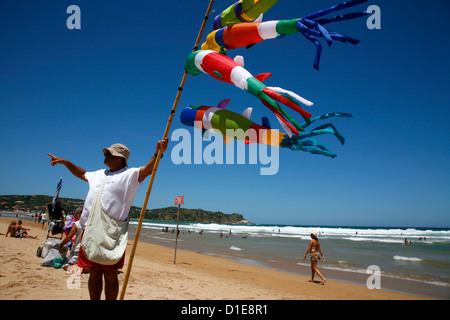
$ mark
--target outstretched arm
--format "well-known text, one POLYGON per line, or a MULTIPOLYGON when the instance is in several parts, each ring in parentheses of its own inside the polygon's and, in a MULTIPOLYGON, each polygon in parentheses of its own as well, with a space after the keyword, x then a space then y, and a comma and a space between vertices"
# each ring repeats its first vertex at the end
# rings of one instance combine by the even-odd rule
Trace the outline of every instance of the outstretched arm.
POLYGON ((140 168, 139 174, 138 181, 141 182, 148 176, 152 173, 153 168, 156 161, 156 154, 159 152, 160 148, 163 154, 166 150, 168 142, 168 137, 163 140, 158 142, 156 146, 156 152, 150 160, 145 166, 141 167, 140 168))
POLYGON ((86 170, 83 169, 77 166, 68 160, 57 157, 49 153, 46 154, 51 157, 50 162, 53 167, 57 164, 61 164, 65 165, 70 172, 75 176, 85 181, 88 181, 85 177, 86 170))

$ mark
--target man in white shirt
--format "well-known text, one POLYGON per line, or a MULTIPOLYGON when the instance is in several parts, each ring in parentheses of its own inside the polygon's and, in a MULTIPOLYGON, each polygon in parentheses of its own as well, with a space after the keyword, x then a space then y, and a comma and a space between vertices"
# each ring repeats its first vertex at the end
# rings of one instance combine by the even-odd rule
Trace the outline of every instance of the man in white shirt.
POLYGON ((41 216, 42 217, 41 221, 42 225, 41 229, 43 229, 44 226, 46 221, 46 219, 47 215, 44 211, 41 216))
MULTIPOLYGON (((168 138, 158 142, 156 146, 156 152, 146 165, 138 168, 129 168, 127 163, 130 153, 129 149, 123 144, 114 144, 108 148, 103 148, 103 152, 105 157, 104 164, 110 168, 109 170, 100 170, 92 172, 88 172, 65 159, 57 157, 49 153, 51 165, 61 164, 65 165, 70 172, 77 177, 89 183, 89 190, 80 220, 80 227, 85 228, 92 206, 97 196, 99 190, 104 180, 103 190, 101 196, 101 204, 103 211, 116 220, 127 221, 130 209, 138 188, 147 176, 151 175, 156 158, 156 154, 160 150, 163 154, 167 148, 168 138)), ((122 268, 124 263, 125 254, 123 254, 122 259, 114 265, 105 265, 96 263, 87 259, 85 254, 80 247, 78 265, 83 268, 89 268, 90 277, 88 282, 90 297, 93 300, 99 300, 103 287, 103 276, 105 280, 105 297, 108 301, 117 299, 119 285, 118 282, 118 270, 122 268)))

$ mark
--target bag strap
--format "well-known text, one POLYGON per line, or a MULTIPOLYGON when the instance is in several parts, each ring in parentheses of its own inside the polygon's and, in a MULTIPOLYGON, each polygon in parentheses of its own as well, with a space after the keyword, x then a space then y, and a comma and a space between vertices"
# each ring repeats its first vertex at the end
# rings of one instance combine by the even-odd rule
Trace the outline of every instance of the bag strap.
POLYGON ((92 208, 96 205, 97 201, 100 201, 100 206, 101 204, 101 197, 104 185, 107 177, 109 173, 109 170, 107 170, 105 176, 99 189, 95 200, 94 201, 91 207, 89 216, 87 220, 86 225, 89 224, 89 220, 90 222, 92 215, 93 217, 93 212, 92 208))
POLYGON ((103 189, 106 179, 109 174, 109 170, 106 170, 106 173, 101 185, 97 195, 98 198, 99 196, 101 200, 101 196, 103 189))

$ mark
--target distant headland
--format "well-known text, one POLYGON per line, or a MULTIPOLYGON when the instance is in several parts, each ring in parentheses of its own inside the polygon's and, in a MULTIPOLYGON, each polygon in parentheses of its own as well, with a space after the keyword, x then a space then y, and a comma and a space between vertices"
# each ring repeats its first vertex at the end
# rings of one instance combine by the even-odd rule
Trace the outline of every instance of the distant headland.
MULTIPOLYGON (((52 202, 52 196, 42 195, 0 195, 0 210, 15 212, 19 212, 30 213, 46 211, 46 204, 52 202)), ((180 221, 185 222, 215 223, 234 224, 252 224, 245 219, 242 214, 236 213, 227 214, 220 211, 215 212, 202 209, 196 209, 180 208, 180 221)), ((158 221, 176 221, 178 208, 174 206, 163 208, 147 209, 143 219, 158 221)), ((59 199, 62 207, 68 212, 84 205, 85 200, 61 197, 59 199)), ((131 206, 129 217, 133 219, 139 218, 141 207, 131 206)))

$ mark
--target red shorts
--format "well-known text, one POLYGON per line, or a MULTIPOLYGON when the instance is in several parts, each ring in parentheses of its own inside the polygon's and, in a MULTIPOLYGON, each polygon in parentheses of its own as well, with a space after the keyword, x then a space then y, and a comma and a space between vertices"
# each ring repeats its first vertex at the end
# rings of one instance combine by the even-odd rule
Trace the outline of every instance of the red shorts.
MULTIPOLYGON (((101 270, 107 270, 122 269, 124 264, 125 258, 125 252, 122 257, 116 264, 112 265, 105 265, 93 262, 86 257, 84 253, 81 244, 80 246, 79 253, 78 266, 82 268, 93 268, 101 270)), ((82 238, 82 236, 80 240, 81 242, 82 238)))
POLYGON ((85 255, 81 247, 80 246, 79 255, 78 266, 82 268, 93 268, 101 270, 107 270, 122 269, 124 264, 125 258, 125 252, 122 257, 116 264, 112 265, 107 265, 99 264, 89 260, 85 255))

